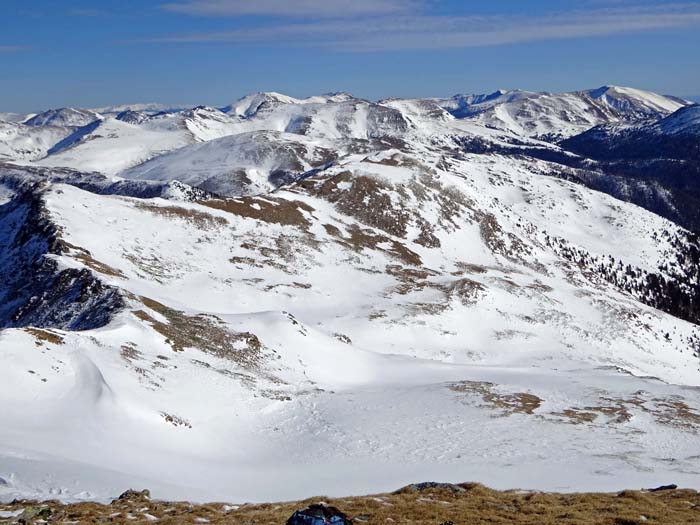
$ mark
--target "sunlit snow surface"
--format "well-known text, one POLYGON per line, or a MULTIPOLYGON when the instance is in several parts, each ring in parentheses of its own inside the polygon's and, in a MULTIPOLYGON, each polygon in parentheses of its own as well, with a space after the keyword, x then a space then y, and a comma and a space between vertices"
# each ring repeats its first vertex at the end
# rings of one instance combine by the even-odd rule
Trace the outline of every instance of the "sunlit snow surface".
MULTIPOLYGON (((493 143, 540 144, 513 129, 487 128, 478 120, 457 119, 434 101, 387 101, 376 105, 340 94, 303 100, 271 94, 249 97, 221 111, 205 108, 165 114, 135 126, 108 116, 90 136, 43 160, 15 157, 13 161, 46 167, 63 166, 136 180, 181 181, 197 186, 213 177, 206 189, 242 199, 198 202, 101 194, 58 181, 41 188, 43 207, 68 248, 62 255, 50 255, 62 269, 88 267, 105 283, 121 289, 127 304, 105 327, 79 332, 55 329, 9 328, 0 331, 0 500, 18 497, 108 500, 128 488, 150 488, 155 497, 194 500, 261 501, 382 491, 423 480, 478 481, 494 487, 575 491, 649 487, 667 483, 699 487, 700 363, 689 344, 696 326, 651 308, 565 260, 545 240, 558 237, 596 257, 615 256, 616 260, 653 272, 674 253, 661 231, 679 232, 679 227, 640 208, 545 174, 549 163, 528 158, 450 153, 452 137, 480 137, 493 143), (304 180, 272 191, 271 174, 279 170, 306 174, 304 180)), ((4 183, 0 203, 10 202, 15 191, 4 183)))

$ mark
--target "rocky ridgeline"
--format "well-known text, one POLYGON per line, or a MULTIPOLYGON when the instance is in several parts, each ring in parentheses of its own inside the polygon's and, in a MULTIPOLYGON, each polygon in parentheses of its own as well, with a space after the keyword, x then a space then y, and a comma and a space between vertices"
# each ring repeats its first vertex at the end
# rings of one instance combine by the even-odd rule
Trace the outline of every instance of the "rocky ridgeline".
MULTIPOLYGON (((0 245, 2 249, 0 256, 0 267, 4 269, 0 275, 0 328, 29 326, 62 328, 72 330, 83 330, 104 326, 111 318, 111 314, 124 306, 124 300, 116 289, 105 285, 87 268, 62 268, 52 256, 58 256, 73 249, 61 237, 61 231, 51 220, 42 200, 42 184, 38 183, 22 190, 8 202, 0 207, 0 245)), ((89 253, 82 253, 83 258, 89 261, 89 253)))

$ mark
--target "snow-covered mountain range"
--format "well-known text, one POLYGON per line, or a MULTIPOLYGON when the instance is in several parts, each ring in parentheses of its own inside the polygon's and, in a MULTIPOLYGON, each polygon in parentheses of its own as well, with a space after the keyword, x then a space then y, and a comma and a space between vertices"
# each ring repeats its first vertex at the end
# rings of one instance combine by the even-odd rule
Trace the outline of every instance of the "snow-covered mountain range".
POLYGON ((512 91, 438 99, 390 99, 374 102, 340 93, 297 99, 276 93, 256 93, 222 107, 171 108, 154 104, 93 109, 65 108, 0 120, 0 498, 108 499, 129 487, 147 486, 159 497, 205 500, 265 500, 386 490, 417 480, 481 481, 495 487, 597 490, 675 483, 699 487, 700 375, 700 221, 685 204, 697 198, 700 133, 697 104, 636 89, 606 86, 600 89, 559 94, 512 91))
POLYGON ((604 86, 597 89, 566 93, 553 93, 500 90, 489 95, 457 95, 449 99, 437 99, 438 103, 458 118, 470 117, 489 126, 507 129, 517 133, 540 138, 565 138, 581 132, 595 125, 617 122, 626 123, 659 119, 685 106, 688 102, 675 97, 663 96, 651 92, 630 88, 611 86, 604 86))

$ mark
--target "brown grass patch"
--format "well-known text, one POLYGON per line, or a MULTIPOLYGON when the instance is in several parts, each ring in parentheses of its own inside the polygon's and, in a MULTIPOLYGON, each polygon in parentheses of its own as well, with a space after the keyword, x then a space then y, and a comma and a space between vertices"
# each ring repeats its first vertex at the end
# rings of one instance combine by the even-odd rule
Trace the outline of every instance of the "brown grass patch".
POLYGON ((489 382, 469 381, 456 382, 449 387, 452 391, 464 394, 475 394, 481 397, 485 404, 491 408, 500 410, 505 415, 509 415, 517 413, 532 414, 541 406, 542 399, 533 394, 527 393, 502 393, 495 390, 497 385, 489 382))
POLYGON ((523 264, 541 273, 546 274, 546 268, 541 264, 536 262, 532 263, 526 259, 532 254, 532 249, 513 233, 505 231, 499 223, 496 217, 492 214, 487 212, 479 211, 475 215, 479 223, 480 235, 485 244, 493 254, 504 256, 509 261, 523 264))
POLYGON ((550 286, 545 284, 538 280, 535 280, 534 282, 527 285, 527 288, 543 293, 549 293, 555 290, 550 286))
POLYGON ((264 365, 276 352, 265 347, 256 335, 249 332, 236 332, 231 330, 217 317, 210 315, 187 315, 183 312, 173 309, 146 297, 139 298, 144 306, 164 317, 166 321, 164 322, 158 320, 144 310, 135 311, 134 315, 151 325, 155 331, 161 334, 174 351, 181 352, 189 348, 194 348, 234 363, 246 370, 253 372, 269 381, 279 384, 283 382, 264 371, 264 365))
POLYGON ((340 244, 356 252, 361 252, 365 249, 376 250, 381 251, 392 257, 412 266, 422 266, 422 261, 420 256, 402 243, 369 229, 364 229, 354 224, 345 227, 349 236, 344 236, 340 230, 335 226, 326 224, 324 227, 329 234, 335 237, 340 244), (388 245, 388 247, 379 247, 380 244, 388 245))
POLYGON ((90 253, 86 251, 82 251, 81 253, 72 256, 72 257, 91 269, 104 275, 120 278, 127 278, 120 270, 96 260, 92 257, 90 253))
POLYGON ((48 343, 56 345, 62 345, 66 342, 63 337, 55 333, 45 329, 30 327, 28 327, 23 330, 28 333, 34 337, 36 342, 37 346, 41 346, 45 343, 48 343))
POLYGON ((595 421, 598 416, 596 412, 582 410, 573 408, 575 409, 566 409, 561 412, 552 414, 554 415, 563 417, 568 419, 572 423, 576 424, 591 423, 595 421))
POLYGON ((74 245, 61 238, 57 241, 59 244, 60 252, 67 254, 74 259, 76 259, 87 267, 97 272, 111 277, 126 278, 126 277, 120 270, 105 264, 93 258, 91 252, 81 247, 74 245))
POLYGON ((374 320, 386 318, 388 317, 388 315, 385 310, 373 310, 369 313, 368 318, 370 320, 374 320))
POLYGON ((459 261, 455 263, 455 267, 460 271, 456 273, 462 273, 464 272, 474 274, 483 274, 488 272, 488 269, 484 266, 476 264, 459 261))
POLYGON ((176 427, 182 427, 191 429, 192 427, 191 423, 185 419, 175 415, 164 412, 161 412, 161 415, 166 422, 176 427))
POLYGON ((450 232, 459 227, 455 219, 473 204, 467 197, 454 187, 444 186, 435 175, 433 170, 406 156, 396 154, 390 159, 375 161, 368 160, 368 163, 408 167, 415 173, 409 182, 395 183, 380 177, 344 171, 330 178, 310 178, 298 183, 298 188, 333 203, 337 210, 367 226, 372 227, 397 238, 406 239, 409 225, 413 224, 418 230, 418 234, 412 242, 430 248, 436 248, 442 246, 436 234, 438 226, 450 232), (434 223, 426 220, 423 212, 425 205, 436 209, 439 218, 434 223), (340 189, 339 184, 349 185, 348 189, 340 189))
POLYGON ((239 244, 240 248, 258 254, 258 258, 242 256, 235 256, 228 260, 234 264, 242 264, 255 267, 273 267, 291 275, 298 273, 300 267, 309 267, 315 264, 313 257, 309 257, 309 250, 318 250, 320 244, 314 235, 307 233, 290 235, 282 233, 270 237, 250 235, 239 244))
POLYGON ((141 352, 137 348, 135 343, 127 343, 122 345, 120 349, 120 354, 122 358, 126 361, 130 363, 135 360, 139 360, 142 356, 141 352))
POLYGON ((281 283, 270 285, 265 286, 264 291, 270 291, 279 288, 288 288, 307 289, 311 289, 312 285, 309 283, 303 283, 294 281, 290 283, 281 283))
POLYGON ((462 304, 467 305, 475 304, 482 293, 487 289, 480 283, 467 278, 463 278, 441 284, 439 287, 449 298, 456 297, 462 304))
POLYGON ((396 191, 393 185, 377 178, 364 175, 356 175, 349 171, 344 171, 331 178, 324 179, 320 181, 311 180, 302 186, 309 190, 314 194, 334 204, 338 210, 368 226, 374 227, 396 237, 405 238, 411 214, 401 206, 395 206, 389 194, 396 191), (347 190, 342 190, 337 187, 342 183, 350 184, 351 188, 347 190))
POLYGON ((292 513, 313 503, 323 502, 338 508, 349 516, 356 524, 379 525, 393 524, 437 525, 451 523, 458 525, 698 525, 700 513, 700 495, 697 491, 684 489, 655 492, 639 491, 625 491, 618 493, 588 493, 568 494, 514 491, 495 491, 476 483, 464 483, 459 485, 429 484, 424 488, 377 495, 341 498, 316 497, 301 501, 263 504, 246 504, 227 506, 222 503, 192 504, 185 502, 168 502, 152 500, 138 492, 104 505, 89 502, 65 505, 55 501, 44 502, 20 501, 0 506, 0 510, 10 511, 45 507, 43 518, 49 516, 52 523, 92 523, 101 522, 142 524, 149 523, 147 515, 157 518, 159 523, 167 525, 202 523, 204 519, 213 524, 284 524, 292 513))
POLYGON ((198 202, 202 205, 227 212, 241 217, 245 217, 269 223, 299 227, 305 231, 311 224, 302 211, 309 213, 315 211, 312 207, 301 201, 268 196, 263 197, 244 197, 233 199, 212 199, 198 202))
POLYGON ((573 407, 552 415, 563 417, 575 424, 595 422, 598 418, 605 418, 604 422, 608 424, 619 424, 628 422, 632 419, 634 410, 650 415, 660 424, 690 431, 696 431, 700 429, 700 413, 695 409, 690 407, 682 398, 675 396, 667 398, 645 398, 642 393, 638 393, 626 399, 601 397, 599 405, 580 407, 573 407))
POLYGON ((412 307, 420 313, 438 313, 449 308, 451 299, 456 299, 466 306, 475 304, 480 296, 486 289, 481 283, 465 278, 442 282, 435 282, 428 279, 439 275, 430 269, 419 269, 395 265, 387 265, 384 272, 395 278, 400 284, 390 289, 390 293, 404 295, 427 289, 435 290, 443 294, 444 298, 437 303, 414 303, 412 307))
POLYGON ((655 399, 655 408, 650 409, 650 411, 660 423, 671 426, 694 429, 700 428, 700 413, 695 409, 689 407, 685 401, 677 398, 669 399, 655 399))
POLYGON ((124 259, 130 262, 138 271, 159 283, 163 283, 176 275, 171 266, 154 255, 148 256, 141 255, 141 253, 123 253, 124 259))
POLYGON ((135 208, 147 211, 154 214, 163 216, 169 219, 179 219, 193 224, 200 229, 209 229, 227 226, 228 222, 225 218, 206 213, 199 210, 176 206, 161 206, 138 202, 135 208))

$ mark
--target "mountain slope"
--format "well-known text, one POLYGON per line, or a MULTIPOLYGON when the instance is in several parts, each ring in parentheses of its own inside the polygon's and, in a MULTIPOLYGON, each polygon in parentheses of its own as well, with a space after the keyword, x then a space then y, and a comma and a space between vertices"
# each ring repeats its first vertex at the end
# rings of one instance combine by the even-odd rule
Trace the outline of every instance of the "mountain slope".
MULTIPOLYGON (((533 482, 508 474, 502 456, 542 476, 535 487, 561 486, 566 481, 547 468, 555 435, 556 462, 577 477, 570 489, 647 482, 643 470, 652 469, 690 484, 695 427, 696 391, 656 380, 691 385, 698 381, 697 327, 638 302, 633 284, 643 272, 672 275, 660 268, 679 251, 673 237, 683 231, 643 210, 573 184, 533 173, 532 161, 482 156, 454 159, 434 169, 435 158, 418 159, 402 151, 391 150, 347 159, 267 195, 179 202, 97 194, 63 184, 54 184, 40 197, 67 250, 57 257, 62 267, 88 270, 127 300, 104 327, 79 333, 42 323, 40 329, 2 331, 3 367, 0 395, 9 407, 0 436, 0 455, 42 457, 43 470, 59 479, 79 461, 89 481, 63 494, 65 498, 106 497, 132 479, 141 479, 163 496, 209 499, 226 493, 261 499, 364 486, 377 488, 430 473, 449 480, 462 474, 467 463, 477 476, 499 486, 533 482), (329 486, 322 473, 329 468, 354 472, 341 483, 329 486), (660 460, 668 439, 675 441, 676 466, 660 460), (306 483, 290 483, 302 466, 310 475, 306 483), (101 468, 130 474, 110 479, 101 468), (604 461, 590 454, 601 448, 608 452, 604 461), (477 439, 477 435, 503 435, 503 439, 477 439), (385 475, 377 475, 376 462, 383 463, 385 475), (47 430, 37 434, 36 420, 47 430), (625 460, 634 451, 636 464, 625 460)), ((17 473, 4 493, 22 495, 43 486, 26 461, 4 459, 17 473)))
POLYGON ((47 126, 36 127, 24 125, 20 123, 10 122, 0 120, 0 161, 31 161, 43 158, 55 144, 71 134, 71 130, 66 128, 47 126))
POLYGON ((130 124, 112 118, 108 118, 95 125, 89 125, 84 128, 79 128, 65 145, 50 155, 36 162, 39 166, 68 167, 84 171, 97 171, 108 174, 115 174, 122 170, 146 161, 155 156, 188 144, 194 141, 190 133, 183 129, 175 129, 152 131, 144 127, 130 124))
MULTIPOLYGON (((0 428, 0 498, 108 499, 132 486, 148 486, 157 497, 197 500, 282 500, 309 495, 380 491, 420 479, 464 480, 464 473, 498 488, 522 487, 573 491, 659 485, 660 479, 698 486, 697 437, 700 427, 700 239, 690 231, 654 213, 590 188, 620 182, 610 162, 576 154, 566 140, 559 145, 532 137, 527 130, 493 128, 476 116, 458 118, 438 100, 389 99, 374 103, 339 94, 299 99, 252 97, 231 114, 205 106, 160 115, 137 111, 76 128, 43 159, 23 165, 0 164, 0 402, 4 408, 0 428)), ((553 104, 551 113, 527 115, 539 130, 555 126, 565 135, 581 109, 614 107, 587 94, 554 96, 496 93, 461 105, 553 104), (577 112, 558 117, 563 99, 577 112)), ((663 120, 623 128, 656 132, 693 128, 692 108, 663 120)))
POLYGON ((599 168, 628 188, 645 188, 636 198, 640 204, 696 232, 700 230, 700 133, 700 105, 689 105, 656 122, 633 126, 600 126, 560 143, 563 147, 577 154, 595 159, 599 168))
POLYGON ((563 143, 564 146, 578 153, 597 159, 639 159, 670 158, 682 160, 700 160, 700 105, 695 104, 684 107, 665 118, 653 123, 635 126, 607 126, 594 128, 563 143))
POLYGON ((114 175, 121 171, 145 162, 152 158, 193 143, 210 140, 233 134, 239 130, 238 122, 216 109, 201 106, 183 111, 150 115, 146 113, 120 113, 116 116, 93 122, 85 126, 75 129, 71 135, 48 151, 48 155, 36 163, 42 166, 66 167, 84 171, 96 171, 109 175, 114 175))

